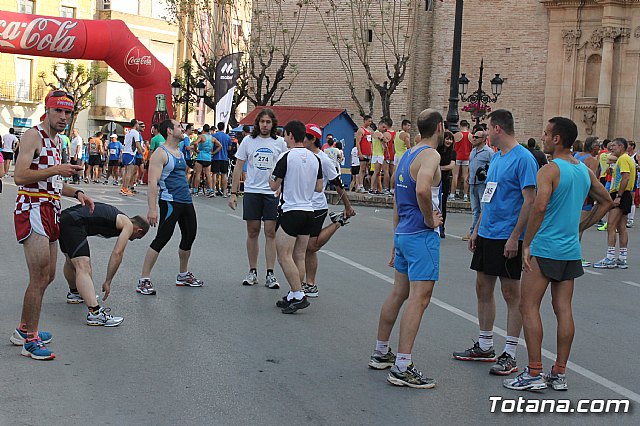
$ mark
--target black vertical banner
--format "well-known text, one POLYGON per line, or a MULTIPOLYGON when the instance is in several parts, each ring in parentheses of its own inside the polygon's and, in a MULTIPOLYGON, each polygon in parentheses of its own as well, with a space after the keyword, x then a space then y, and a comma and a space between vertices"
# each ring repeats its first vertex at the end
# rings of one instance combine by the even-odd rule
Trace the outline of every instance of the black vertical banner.
POLYGON ((214 98, 216 107, 215 110, 215 125, 220 122, 224 122, 226 127, 229 121, 233 100, 237 80, 239 77, 240 67, 240 63, 243 52, 228 55, 220 59, 216 67, 215 91, 214 98))

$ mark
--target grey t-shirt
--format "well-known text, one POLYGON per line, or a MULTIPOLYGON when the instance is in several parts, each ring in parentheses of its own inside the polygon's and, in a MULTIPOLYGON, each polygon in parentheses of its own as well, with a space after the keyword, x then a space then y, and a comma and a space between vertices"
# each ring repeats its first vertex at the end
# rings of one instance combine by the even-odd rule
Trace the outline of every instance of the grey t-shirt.
POLYGON ((469 162, 469 183, 473 185, 474 184, 482 184, 486 182, 477 181, 476 174, 478 169, 488 164, 491 160, 494 154, 493 150, 485 144, 484 147, 479 150, 474 147, 470 153, 469 162))

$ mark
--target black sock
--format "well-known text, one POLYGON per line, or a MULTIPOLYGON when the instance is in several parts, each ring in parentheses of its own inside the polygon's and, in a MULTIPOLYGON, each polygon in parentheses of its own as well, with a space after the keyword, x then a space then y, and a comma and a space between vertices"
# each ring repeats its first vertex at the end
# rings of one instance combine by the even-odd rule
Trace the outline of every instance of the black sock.
POLYGON ((255 268, 251 268, 250 271, 251 272, 257 275, 257 269, 255 268))
POLYGON ((89 307, 89 310, 90 312, 95 314, 96 313, 100 310, 100 305, 98 305, 94 307, 89 307))
POLYGON ((79 291, 76 289, 70 289, 69 291, 73 294, 79 294, 79 291))
POLYGON ((273 273, 275 272, 271 269, 267 269, 267 273, 266 274, 267 276, 275 274, 273 273))

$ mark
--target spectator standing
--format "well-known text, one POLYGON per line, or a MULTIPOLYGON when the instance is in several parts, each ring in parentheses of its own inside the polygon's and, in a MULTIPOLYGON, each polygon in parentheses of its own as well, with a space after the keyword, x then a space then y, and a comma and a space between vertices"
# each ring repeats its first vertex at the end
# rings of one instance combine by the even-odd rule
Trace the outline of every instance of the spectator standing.
POLYGON ((10 128, 9 133, 2 136, 2 154, 4 162, 3 174, 8 174, 10 166, 14 156, 14 151, 16 147, 18 142, 18 138, 16 137, 14 128, 10 128))
MULTIPOLYGON (((536 147, 537 142, 534 138, 530 138, 527 143, 528 149, 533 155, 537 162, 539 167, 540 168, 548 163, 547 157, 541 150, 536 147)), ((580 142, 579 149, 575 152, 580 152, 582 148, 582 144, 580 142)))
POLYGON ((454 141, 453 134, 447 130, 444 134, 444 143, 438 146, 437 150, 440 155, 440 165, 442 188, 442 200, 441 202, 442 206, 441 210, 442 214, 442 223, 440 231, 440 237, 445 239, 445 229, 447 206, 447 202, 451 189, 452 172, 455 166, 456 157, 456 153, 453 147, 454 141))
POLYGON ((486 187, 486 181, 489 164, 495 152, 486 145, 487 133, 483 127, 475 128, 475 133, 472 138, 472 144, 473 148, 470 155, 469 174, 469 188, 472 213, 472 222, 469 234, 462 240, 468 240, 475 227, 482 210, 483 204, 481 201, 486 187))

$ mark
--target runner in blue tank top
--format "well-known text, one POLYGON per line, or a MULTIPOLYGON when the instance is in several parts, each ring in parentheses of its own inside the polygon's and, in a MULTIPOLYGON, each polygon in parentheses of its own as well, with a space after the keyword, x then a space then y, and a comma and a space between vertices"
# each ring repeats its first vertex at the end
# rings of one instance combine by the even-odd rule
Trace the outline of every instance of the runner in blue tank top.
POLYGON ((148 208, 147 218, 151 226, 158 226, 157 234, 146 254, 141 275, 136 290, 139 294, 155 296, 156 292, 150 278, 151 272, 160 252, 172 237, 176 224, 180 226, 181 238, 179 247, 180 271, 174 283, 178 286, 201 287, 203 282, 195 277, 188 269, 188 262, 192 245, 195 239, 197 231, 197 219, 186 177, 186 161, 180 149, 180 143, 184 138, 180 124, 175 120, 164 120, 158 128, 166 142, 151 155, 149 166, 148 208), (159 205, 159 214, 156 203, 159 205))
POLYGON ((540 390, 551 386, 555 390, 568 390, 565 372, 574 332, 571 304, 575 278, 584 274, 581 262, 581 250, 578 236, 580 231, 593 225, 612 207, 612 200, 593 172, 571 155, 570 149, 578 134, 577 126, 568 118, 556 117, 549 120, 543 135, 543 146, 545 153, 553 154, 554 160, 540 170, 537 176, 537 193, 529 219, 523 245, 523 271, 520 306, 528 354, 528 367, 514 379, 506 379, 503 383, 506 388, 518 390, 540 390), (552 301, 557 320, 557 354, 555 363, 547 375, 543 374, 541 347, 543 333, 539 307, 550 282, 552 286, 552 301), (589 217, 581 221, 581 207, 587 194, 597 202, 589 217))
POLYGON ((375 351, 370 358, 369 367, 376 369, 391 368, 387 380, 394 385, 425 389, 435 387, 435 380, 428 378, 415 368, 411 358, 412 349, 424 311, 428 305, 434 285, 439 277, 440 238, 437 229, 442 223, 442 217, 439 210, 440 156, 435 148, 444 141, 444 125, 442 115, 437 111, 429 109, 421 112, 417 124, 421 138, 418 144, 403 155, 397 168, 395 178, 394 226, 395 230, 393 256, 390 264, 396 268, 394 288, 384 303, 381 311, 375 351), (389 346, 389 338, 399 312, 406 299, 407 303, 401 323, 397 357, 389 346))
POLYGON ((195 168, 195 175, 193 193, 194 195, 198 195, 201 177, 204 172, 207 190, 206 196, 212 197, 216 196, 213 190, 213 180, 211 174, 212 155, 218 152, 221 148, 221 143, 210 134, 211 129, 209 125, 205 124, 203 127, 203 131, 194 144, 197 150, 197 154, 195 168))

